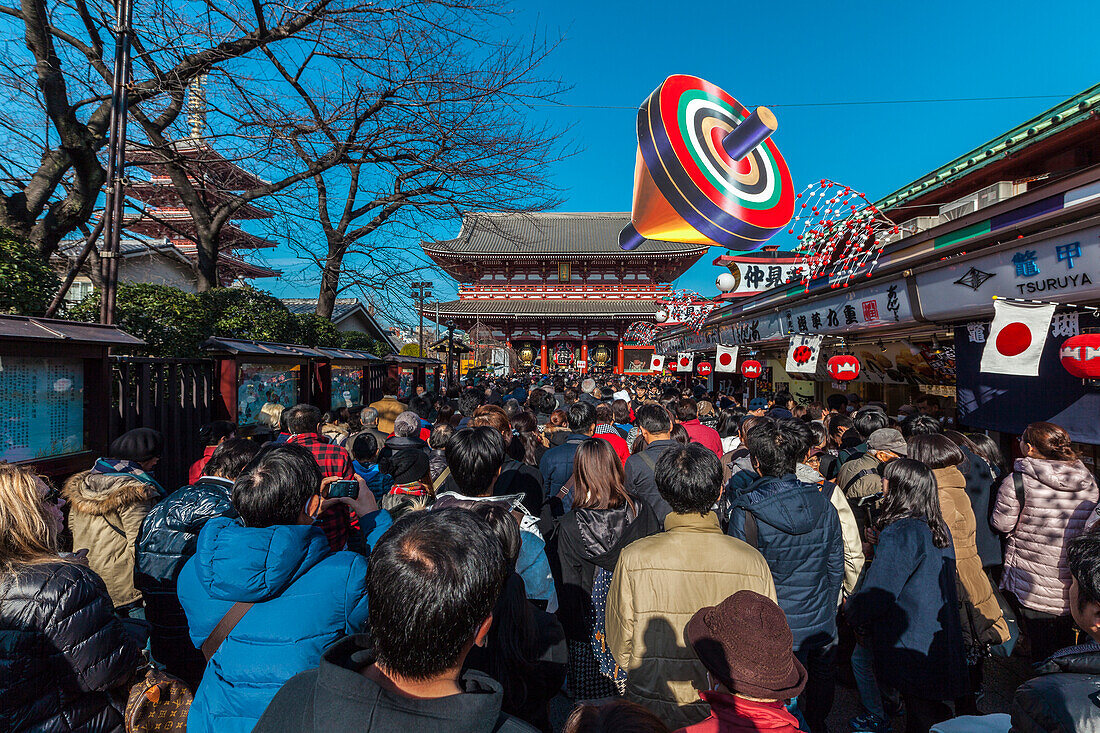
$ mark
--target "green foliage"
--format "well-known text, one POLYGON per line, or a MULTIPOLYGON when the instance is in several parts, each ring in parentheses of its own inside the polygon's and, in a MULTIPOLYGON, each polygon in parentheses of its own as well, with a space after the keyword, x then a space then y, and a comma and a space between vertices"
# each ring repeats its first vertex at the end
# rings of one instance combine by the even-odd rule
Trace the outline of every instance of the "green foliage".
POLYGON ((23 315, 42 315, 60 286, 60 279, 43 259, 39 257, 33 247, 6 230, 0 229, 0 313, 23 315))
POLYGON ((399 354, 405 356, 421 356, 421 353, 419 343, 411 343, 403 345, 399 353, 399 354))
POLYGON ((211 335, 231 338, 288 343, 293 343, 297 337, 296 323, 291 313, 281 301, 265 292, 248 288, 216 288, 198 295, 203 307, 212 317, 213 330, 211 335))
POLYGON ((388 344, 369 335, 360 331, 349 331, 345 332, 340 332, 341 340, 340 347, 348 349, 367 352, 381 357, 390 354, 391 350, 388 344))
MULTIPOLYGON (((119 284, 116 300, 116 324, 124 330, 146 341, 148 353, 153 356, 190 358, 199 355, 199 345, 209 336, 212 320, 198 296, 169 286, 139 283, 135 284, 119 284)), ((93 322, 99 318, 99 291, 95 290, 78 304, 67 311, 67 316, 74 320, 93 322)))
POLYGON ((338 347, 342 345, 341 334, 330 320, 314 313, 293 315, 295 335, 294 343, 308 346, 321 347, 338 347))

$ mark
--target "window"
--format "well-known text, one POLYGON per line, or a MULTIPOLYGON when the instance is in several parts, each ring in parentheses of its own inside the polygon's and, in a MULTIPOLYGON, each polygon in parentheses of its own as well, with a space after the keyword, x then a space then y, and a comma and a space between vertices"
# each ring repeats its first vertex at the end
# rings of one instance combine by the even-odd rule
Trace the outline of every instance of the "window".
POLYGON ((560 262, 558 265, 558 279, 559 283, 568 283, 571 278, 571 267, 569 262, 560 262))
POLYGON ((90 280, 76 279, 71 285, 65 296, 64 301, 70 304, 76 304, 80 302, 92 292, 93 286, 90 280))

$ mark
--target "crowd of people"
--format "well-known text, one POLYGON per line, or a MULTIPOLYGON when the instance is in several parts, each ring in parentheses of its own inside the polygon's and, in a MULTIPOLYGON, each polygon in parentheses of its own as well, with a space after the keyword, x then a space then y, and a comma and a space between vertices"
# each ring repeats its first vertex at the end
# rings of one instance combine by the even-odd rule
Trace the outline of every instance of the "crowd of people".
POLYGON ((129 689, 152 664, 193 693, 185 724, 190 731, 401 731, 428 724, 433 732, 552 731, 551 701, 564 695, 574 706, 563 726, 568 733, 826 731, 838 683, 853 687, 863 710, 847 723, 851 731, 1099 731, 1100 678, 1100 489, 1063 428, 1047 422, 1029 424, 1008 458, 987 434, 955 432, 932 397, 891 416, 884 405, 831 394, 826 403, 800 404, 784 391, 750 412, 733 396, 658 378, 574 377, 493 380, 436 396, 419 388, 406 404, 388 379, 377 403, 325 413, 307 403, 267 412, 272 433, 263 440, 223 421, 203 427, 204 449, 183 487, 164 487, 154 478, 166 437, 148 428, 122 434, 93 466, 55 486, 28 467, 0 464, 0 728, 6 731, 124 731, 135 725, 123 715, 129 689), (1033 661, 1036 675, 1015 690, 1011 716, 981 716, 985 661, 994 653, 1033 661))

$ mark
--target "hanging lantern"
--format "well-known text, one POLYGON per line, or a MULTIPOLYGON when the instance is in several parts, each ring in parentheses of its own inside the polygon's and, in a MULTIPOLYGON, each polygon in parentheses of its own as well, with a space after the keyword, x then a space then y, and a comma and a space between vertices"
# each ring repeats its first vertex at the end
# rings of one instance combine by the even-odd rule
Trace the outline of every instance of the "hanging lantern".
POLYGON ((834 379, 840 381, 848 381, 856 379, 859 375, 860 371, 860 362, 854 355, 837 355, 830 358, 827 363, 827 370, 834 379))
POLYGON ((731 292, 737 288, 738 284, 738 278, 731 272, 727 272, 719 275, 716 280, 716 286, 718 290, 724 293, 731 292))
POLYGON ((703 361, 705 362, 700 362, 697 366, 697 371, 700 376, 709 376, 712 371, 712 364, 709 362, 703 361))
POLYGON ((1072 375, 1086 379, 1100 379, 1100 333, 1078 334, 1066 340, 1060 348, 1060 359, 1064 368, 1072 375))
POLYGON ((742 376, 751 379, 756 379, 762 376, 763 366, 759 361, 750 359, 743 362, 740 368, 742 376))
POLYGON ((658 310, 655 314, 654 319, 657 323, 664 323, 669 319, 669 315, 668 311, 662 308, 658 310))

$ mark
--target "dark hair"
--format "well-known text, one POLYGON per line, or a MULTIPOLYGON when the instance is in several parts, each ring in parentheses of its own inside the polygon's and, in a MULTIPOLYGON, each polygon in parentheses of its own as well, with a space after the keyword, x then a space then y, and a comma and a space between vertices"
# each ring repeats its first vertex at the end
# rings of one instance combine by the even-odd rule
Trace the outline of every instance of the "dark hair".
POLYGON ((854 424, 851 418, 843 414, 837 413, 829 415, 828 422, 828 432, 830 440, 834 445, 839 446, 842 437, 840 431, 841 428, 852 429, 854 424))
POLYGON ((605 402, 601 402, 595 406, 594 410, 595 420, 596 424, 611 424, 614 419, 614 414, 611 406, 605 402))
POLYGON ((579 434, 587 433, 587 431, 593 428, 595 423, 595 411, 590 403, 579 401, 570 405, 567 410, 568 418, 568 425, 571 432, 579 434))
POLYGON ((312 453, 301 445, 286 443, 264 447, 237 478, 232 489, 231 500, 245 526, 262 528, 271 526, 296 524, 311 496, 319 492, 322 474, 317 462, 312 453))
POLYGON ((633 455, 641 452, 646 449, 647 444, 644 437, 639 430, 636 435, 632 444, 629 446, 631 455, 633 455))
POLYGON ((508 572, 501 543, 483 518, 466 509, 446 508, 435 511, 410 513, 395 522, 373 548, 367 573, 367 586, 370 636, 378 664, 410 680, 428 680, 458 666, 481 625, 492 613, 508 572))
POLYGON ((491 492, 493 483, 496 479, 505 460, 505 447, 500 433, 492 428, 484 426, 462 429, 455 433, 444 448, 447 465, 460 492, 469 496, 488 496, 491 492))
POLYGON ((382 386, 383 395, 396 395, 399 387, 399 381, 395 378, 391 376, 388 376, 383 379, 382 386))
POLYGON ((812 421, 806 424, 812 436, 811 448, 821 447, 827 442, 828 436, 824 426, 819 421, 812 421))
POLYGON ((1100 532, 1092 531, 1078 536, 1069 542, 1067 550, 1067 557, 1069 569, 1072 577, 1078 582, 1078 609, 1082 608, 1085 603, 1100 603, 1100 532))
POLYGON ((517 445, 523 450, 514 450, 513 453, 517 455, 517 460, 531 466, 538 466, 539 454, 538 449, 541 444, 537 433, 538 429, 537 419, 531 411, 523 410, 512 419, 513 438, 512 447, 516 449, 517 445))
POLYGON ((531 409, 539 414, 549 415, 557 408, 557 403, 552 393, 539 389, 532 391, 528 399, 528 405, 531 409))
POLYGON ((674 446, 667 449, 656 462, 654 473, 658 492, 676 513, 687 514, 697 513, 705 516, 719 498, 722 481, 722 470, 719 460, 712 451, 695 442, 684 446, 674 446))
POLYGON ((590 438, 579 445, 575 454, 573 466, 574 496, 573 507, 580 509, 600 509, 619 508, 626 502, 634 510, 634 504, 625 489, 625 477, 623 464, 608 441, 598 438, 590 438))
POLYGON ((858 410, 853 417, 853 427, 865 441, 874 431, 889 427, 889 418, 880 408, 874 407, 865 407, 858 410))
POLYGON ((671 431, 672 423, 671 417, 662 406, 654 404, 646 404, 639 407, 635 414, 635 425, 652 434, 663 434, 671 431))
POLYGON ((920 462, 934 470, 958 466, 965 462, 965 456, 956 444, 947 437, 941 434, 927 434, 923 435, 915 435, 907 440, 909 458, 920 462))
POLYGON ((471 417, 479 406, 482 404, 484 396, 482 392, 472 388, 464 391, 458 399, 458 409, 464 417, 471 417))
POLYGON ((682 423, 677 422, 672 427, 670 434, 672 439, 678 442, 682 445, 686 445, 691 442, 690 435, 682 423))
POLYGON ((237 431, 237 425, 231 421, 218 420, 203 425, 198 432, 198 436, 205 446, 210 446, 217 445, 224 439, 231 437, 237 431))
POLYGON ((774 396, 775 407, 786 408, 790 403, 795 401, 793 396, 789 391, 784 390, 777 392, 774 396))
POLYGON ((1005 467, 1005 460, 1003 455, 997 442, 987 435, 983 433, 969 433, 967 436, 971 441, 974 446, 973 450, 979 457, 983 458, 990 467, 998 474, 1004 473, 1005 467))
POLYGON ((812 441, 812 435, 808 427, 798 419, 787 419, 777 420, 765 419, 752 427, 746 434, 746 446, 751 457, 755 459, 759 472, 763 476, 778 477, 794 473, 798 462, 806 456, 812 441))
POLYGON ((906 439, 919 435, 937 434, 942 432, 942 426, 940 422, 934 418, 926 415, 917 415, 902 421, 900 428, 903 435, 906 439))
POLYGON ((911 458, 898 458, 886 464, 883 474, 888 483, 889 489, 879 509, 877 528, 882 529, 896 521, 906 518, 918 519, 927 523, 933 535, 933 544, 940 549, 951 545, 951 538, 946 524, 943 519, 934 475, 928 466, 911 458))
POLYGON ((354 460, 365 465, 372 462, 377 458, 380 447, 376 436, 367 430, 353 435, 347 442, 349 452, 354 460))
POLYGON ((203 471, 203 475, 211 475, 234 481, 246 466, 250 463, 260 450, 260 445, 254 441, 242 438, 230 438, 223 441, 213 452, 203 471))
POLYGON ((568 413, 562 409, 555 409, 550 413, 548 420, 548 425, 556 428, 563 427, 568 427, 568 413))
POLYGON ((1034 447, 1044 459, 1064 461, 1076 461, 1077 456, 1071 445, 1071 439, 1068 433, 1061 427, 1053 423, 1040 421, 1032 423, 1027 427, 1021 437, 1023 441, 1034 447))
POLYGON ((615 399, 612 403, 613 418, 616 423, 625 424, 630 422, 630 407, 626 400, 622 399, 615 399))
POLYGON ((588 704, 577 705, 569 716, 561 733, 669 733, 669 729, 664 722, 653 713, 639 704, 625 700, 613 700, 600 705, 588 704))
POLYGON ((471 427, 487 426, 498 431, 506 445, 511 442, 512 429, 510 421, 503 408, 495 405, 482 405, 477 408, 468 424, 471 427))
POLYGON ((737 435, 741 420, 743 415, 736 411, 727 409, 718 409, 718 416, 717 431, 721 438, 729 438, 737 435))
POLYGON ((484 518, 500 542, 509 571, 514 573, 516 564, 520 551, 522 539, 517 521, 510 511, 501 504, 488 501, 476 502, 471 508, 473 512, 484 518))
POLYGON ((454 434, 455 430, 449 423, 436 423, 433 427, 429 436, 428 445, 434 450, 443 450, 450 439, 454 434))
POLYGON ((439 405, 436 415, 436 424, 445 424, 449 425, 452 417, 455 413, 455 409, 450 403, 439 405))
POLYGON ((849 401, 846 395, 839 393, 832 393, 826 399, 826 404, 830 410, 835 410, 839 413, 843 413, 846 409, 849 403, 849 401))
POLYGON ((698 405, 696 401, 689 398, 678 400, 674 406, 674 412, 677 420, 681 422, 692 420, 697 418, 698 414, 698 405))
POLYGON ((289 431, 293 434, 315 433, 322 422, 322 413, 318 408, 312 405, 302 403, 285 410, 283 416, 289 431))

